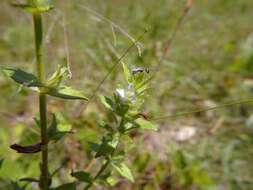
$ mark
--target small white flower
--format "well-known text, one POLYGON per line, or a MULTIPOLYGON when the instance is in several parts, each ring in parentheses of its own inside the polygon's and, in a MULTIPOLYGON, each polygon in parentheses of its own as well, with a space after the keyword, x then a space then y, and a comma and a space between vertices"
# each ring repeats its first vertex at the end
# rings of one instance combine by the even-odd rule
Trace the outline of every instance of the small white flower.
POLYGON ((117 94, 122 98, 125 99, 126 98, 125 94, 125 90, 123 89, 116 89, 117 94))
POLYGON ((123 101, 129 101, 133 103, 135 103, 137 100, 136 93, 134 89, 134 86, 131 84, 129 84, 127 88, 128 89, 116 89, 117 96, 118 95, 121 99, 123 101))

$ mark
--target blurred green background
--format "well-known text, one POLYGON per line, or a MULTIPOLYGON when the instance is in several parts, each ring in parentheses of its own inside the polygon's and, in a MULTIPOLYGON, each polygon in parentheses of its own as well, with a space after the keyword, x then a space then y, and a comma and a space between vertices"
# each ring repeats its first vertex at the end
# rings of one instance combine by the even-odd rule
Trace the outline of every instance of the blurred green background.
MULTIPOLYGON (((174 40, 170 53, 162 62, 156 77, 152 81, 151 90, 145 104, 145 111, 155 117, 185 111, 208 108, 225 103, 251 98, 253 87, 253 0, 195 0, 174 40)), ((136 180, 133 184, 122 179, 111 189, 142 190, 253 190, 253 184, 253 109, 252 104, 248 103, 217 110, 157 121, 160 127, 159 132, 137 132, 129 143, 130 151, 128 159, 136 180)), ((185 1, 178 0, 54 0, 55 9, 44 17, 45 48, 46 54, 44 61, 47 65, 47 74, 52 73, 60 62, 65 60, 68 52, 73 76, 70 83, 89 96, 110 69, 117 59, 131 43, 131 38, 137 38, 145 29, 149 29, 140 44, 141 56, 137 48, 133 48, 123 60, 132 67, 145 67, 154 73, 162 52, 162 47, 173 31, 185 7, 185 1), (117 30, 119 25, 122 31, 117 30)), ((32 117, 38 115, 38 101, 36 94, 18 86, 4 76, 0 74, 0 157, 4 159, 0 173, 0 190, 16 189, 9 184, 23 177, 39 176, 39 155, 20 155, 8 148, 12 143, 31 144, 38 141, 39 137, 32 117)), ((69 161, 55 176, 54 185, 73 180, 69 175, 71 169, 84 169, 89 163, 92 156, 87 142, 101 138, 101 132, 96 123, 105 116, 105 111, 97 99, 91 102, 80 118, 74 117, 82 105, 79 101, 64 102, 50 97, 48 109, 50 113, 55 113, 60 120, 62 129, 74 129, 76 133, 50 147, 50 171, 58 168, 65 159, 69 161)), ((8 0, 0 0, 0 48, 1 66, 19 67, 35 73, 33 28, 31 16, 10 6, 8 0)), ((105 82, 98 94, 109 95, 123 79, 122 68, 118 67, 105 82)), ((33 185, 27 189, 37 189, 33 185)))

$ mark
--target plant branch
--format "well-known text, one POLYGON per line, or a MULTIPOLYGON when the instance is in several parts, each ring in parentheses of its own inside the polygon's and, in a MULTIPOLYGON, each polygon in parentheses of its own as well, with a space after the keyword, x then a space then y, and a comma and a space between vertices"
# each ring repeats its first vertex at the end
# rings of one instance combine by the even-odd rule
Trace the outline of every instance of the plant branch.
MULTIPOLYGON (((111 162, 111 159, 109 158, 107 158, 106 162, 103 164, 93 179, 84 189, 84 190, 88 190, 93 184, 100 176, 105 170, 111 162)), ((117 148, 120 142, 121 136, 120 134, 119 138, 118 143, 113 151, 111 152, 110 157, 112 157, 114 155, 117 148)), ((120 124, 118 125, 120 126, 124 124, 124 116, 121 120, 120 124)))
POLYGON ((110 159, 108 159, 101 167, 93 179, 84 189, 85 190, 87 190, 93 185, 94 181, 98 180, 97 179, 104 171, 110 163, 110 159))

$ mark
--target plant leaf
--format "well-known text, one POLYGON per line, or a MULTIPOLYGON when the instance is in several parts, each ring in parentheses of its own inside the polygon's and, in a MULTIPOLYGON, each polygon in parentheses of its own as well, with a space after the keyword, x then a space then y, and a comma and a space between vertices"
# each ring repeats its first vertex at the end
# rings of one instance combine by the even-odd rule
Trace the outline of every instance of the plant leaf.
POLYGON ((107 108, 113 111, 114 111, 114 107, 115 107, 113 100, 106 96, 100 96, 101 103, 107 108))
POLYGON ((115 168, 118 173, 119 171, 119 174, 132 182, 134 182, 134 178, 131 171, 126 164, 122 163, 113 163, 112 161, 112 166, 115 168))
POLYGON ((125 80, 127 80, 128 83, 131 83, 132 81, 132 77, 131 72, 127 65, 126 64, 122 62, 122 65, 124 74, 125 80))
POLYGON ((57 122, 55 114, 53 114, 52 122, 51 122, 50 126, 49 126, 47 131, 48 133, 48 137, 51 138, 57 131, 57 122))
POLYGON ((76 190, 76 185, 73 181, 72 183, 67 183, 54 188, 50 188, 50 190, 76 190))
POLYGON ((94 146, 94 144, 93 144, 93 148, 97 148, 92 150, 96 150, 97 149, 95 157, 97 158, 98 157, 103 156, 107 157, 109 155, 113 152, 115 148, 112 146, 111 145, 109 142, 110 141, 104 140, 103 141, 101 144, 97 144, 97 146, 94 146))
POLYGON ((63 138, 65 135, 73 133, 72 131, 57 131, 51 139, 52 140, 54 140, 56 142, 63 138))
POLYGON ((149 121, 146 120, 142 118, 139 118, 135 120, 134 123, 135 127, 138 128, 152 130, 156 130, 154 131, 158 130, 158 126, 154 124, 149 121))
POLYGON ((117 184, 118 182, 119 181, 115 178, 111 176, 106 179, 106 183, 111 186, 113 186, 117 184))
POLYGON ((123 99, 123 97, 118 94, 120 93, 115 93, 114 95, 115 105, 114 112, 118 115, 122 117, 127 113, 130 107, 128 103, 129 103, 129 102, 125 96, 123 99))
POLYGON ((3 68, 5 69, 2 69, 3 73, 5 74, 19 84, 21 84, 28 87, 41 87, 42 85, 39 81, 37 77, 34 75, 30 73, 24 71, 20 69, 7 68, 3 68))
POLYGON ((53 6, 52 5, 48 5, 34 6, 27 4, 18 4, 12 3, 14 4, 10 4, 15 7, 20 8, 26 12, 31 13, 38 13, 47 12, 53 9, 53 6))
POLYGON ((78 171, 76 172, 72 172, 71 175, 72 176, 76 178, 76 179, 80 181, 89 183, 92 182, 93 179, 90 173, 82 171, 78 171))
POLYGON ((94 143, 90 143, 91 147, 96 153, 95 157, 105 156, 106 157, 110 155, 115 149, 119 142, 119 134, 117 133, 114 134, 109 136, 104 137, 102 140, 101 144, 94 143))
POLYGON ((122 101, 122 99, 118 94, 114 94, 114 100, 113 100, 108 97, 104 96, 100 96, 100 99, 103 105, 110 110, 120 116, 124 116, 127 112, 129 110, 129 106, 126 102, 122 101))
POLYGON ((46 84, 47 87, 51 88, 55 88, 59 87, 60 83, 65 79, 69 77, 68 69, 64 64, 60 64, 57 69, 47 81, 46 84))
POLYGON ((69 131, 59 131, 57 127, 58 124, 56 118, 55 114, 53 114, 53 118, 51 123, 49 127, 47 133, 48 131, 48 136, 49 140, 52 140, 56 142, 58 141, 66 135, 66 134, 71 133, 73 132, 69 131))
POLYGON ((74 99, 86 100, 87 102, 88 98, 86 97, 79 91, 67 86, 61 86, 63 87, 49 89, 46 93, 46 94, 56 97, 64 99, 69 99, 76 100, 74 99))
POLYGON ((33 178, 29 177, 25 177, 18 180, 21 182, 25 182, 30 183, 36 182, 37 184, 39 181, 40 180, 33 178))
POLYGON ((40 143, 42 142, 31 145, 26 146, 22 146, 18 144, 14 144, 10 146, 10 148, 17 151, 17 153, 21 153, 28 154, 36 153, 40 152, 42 147, 42 143, 40 143))

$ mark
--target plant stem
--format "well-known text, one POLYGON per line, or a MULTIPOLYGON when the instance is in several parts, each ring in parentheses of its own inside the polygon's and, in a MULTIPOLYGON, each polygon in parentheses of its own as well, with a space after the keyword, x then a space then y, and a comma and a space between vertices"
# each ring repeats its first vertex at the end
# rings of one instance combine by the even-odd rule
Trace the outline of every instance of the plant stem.
MULTIPOLYGON (((41 133, 42 153, 42 160, 41 169, 40 186, 41 190, 47 190, 49 185, 48 168, 48 147, 47 126, 47 110, 46 95, 44 94, 40 94, 39 97, 39 105, 41 129, 41 133)), ((34 14, 33 17, 34 26, 35 38, 36 58, 37 64, 37 71, 38 77, 41 83, 45 83, 45 68, 43 63, 42 62, 42 56, 43 54, 42 49, 43 35, 42 18, 41 14, 34 14)))
MULTIPOLYGON (((109 157, 107 160, 101 167, 93 179, 84 189, 84 190, 88 190, 93 184, 97 179, 104 171, 108 166, 110 164, 111 160, 109 157)), ((120 142, 120 139, 121 135, 119 138, 119 141, 115 149, 112 151, 111 156, 111 158, 114 154, 120 142)), ((122 119, 120 125, 123 124, 124 119, 122 119)))
POLYGON ((104 171, 110 163, 110 159, 108 159, 101 167, 99 171, 97 173, 93 179, 84 189, 85 190, 87 190, 93 185, 94 181, 98 180, 97 179, 104 171))
POLYGON ((179 112, 174 114, 168 115, 152 118, 151 121, 155 121, 162 120, 170 118, 174 118, 182 116, 190 115, 191 114, 204 112, 220 109, 232 106, 248 103, 253 103, 253 98, 248 99, 242 100, 240 101, 230 102, 216 106, 202 109, 199 109, 191 111, 179 112))

